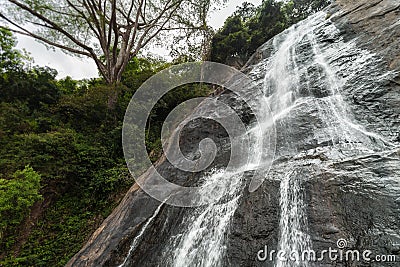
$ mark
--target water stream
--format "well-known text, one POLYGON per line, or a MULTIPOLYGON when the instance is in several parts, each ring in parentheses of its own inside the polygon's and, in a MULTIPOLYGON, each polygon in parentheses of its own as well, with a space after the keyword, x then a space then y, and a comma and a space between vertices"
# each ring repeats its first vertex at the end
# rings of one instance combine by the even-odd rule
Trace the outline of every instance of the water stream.
MULTIPOLYGON (((329 146, 329 159, 337 160, 365 153, 387 150, 395 146, 378 134, 368 130, 354 118, 342 92, 342 87, 353 74, 362 70, 368 64, 377 59, 370 52, 361 50, 353 43, 349 43, 339 37, 338 29, 326 19, 326 14, 321 12, 285 31, 266 44, 264 49, 272 49, 271 56, 263 60, 251 69, 250 74, 262 80, 264 93, 272 112, 281 137, 277 144, 277 156, 295 157, 306 149, 299 144, 299 138, 307 138, 319 146, 329 146), (358 57, 344 70, 347 74, 339 73, 340 65, 333 64, 339 57, 355 53, 358 57), (310 124, 306 130, 301 129, 306 122, 310 124), (299 137, 299 130, 305 131, 304 137, 299 137), (299 117, 303 110, 306 115, 299 117), (334 45, 325 45, 334 41, 334 45), (307 116, 314 118, 308 121, 307 116)), ((234 173, 225 173, 219 170, 214 170, 203 177, 204 184, 218 182, 221 196, 220 201, 210 205, 193 209, 183 219, 180 233, 171 237, 165 246, 159 266, 172 266, 179 267, 196 266, 207 267, 224 265, 224 257, 226 253, 230 223, 239 204, 244 189, 244 173, 252 168, 264 149, 253 143, 252 149, 255 159, 234 173)), ((300 169, 294 165, 288 167, 282 176, 272 178, 280 181, 280 210, 278 248, 288 253, 293 251, 300 252, 313 248, 308 229, 306 194, 304 186, 305 181, 300 169)), ((275 267, 303 266, 307 267, 313 264, 299 259, 295 261, 275 261, 275 267)), ((142 233, 159 210, 161 205, 143 227, 141 232, 134 240, 127 258, 131 255, 142 233)), ((262 133, 255 133, 257 138, 263 138, 269 129, 271 121, 259 122, 264 125, 262 133)))
MULTIPOLYGON (((289 29, 285 33, 284 38, 276 38, 273 43, 274 54, 270 59, 262 63, 267 65, 264 81, 264 90, 270 101, 270 105, 276 121, 286 133, 281 133, 285 137, 278 152, 294 155, 301 152, 295 145, 297 137, 295 133, 297 127, 295 110, 302 107, 319 118, 321 125, 313 125, 313 139, 320 143, 326 142, 332 146, 331 151, 335 151, 331 158, 337 158, 380 150, 394 146, 378 134, 368 131, 354 120, 350 109, 341 93, 341 89, 345 81, 339 78, 328 60, 357 49, 353 44, 346 43, 338 38, 335 49, 323 50, 320 45, 316 32, 323 30, 323 35, 334 38, 338 31, 333 24, 326 25, 325 14, 321 12, 289 29), (314 88, 311 88, 310 83, 314 83, 314 88)), ((286 256, 295 251, 299 256, 305 251, 312 249, 312 243, 308 231, 304 183, 303 176, 299 176, 296 169, 290 169, 280 179, 280 195, 279 250, 285 251, 286 256)), ((311 263, 298 257, 296 261, 287 261, 276 260, 275 267, 281 267, 299 266, 308 267, 311 263)), ((356 68, 360 68, 369 60, 373 60, 373 55, 366 51, 357 53, 363 56, 358 59, 356 68)))
POLYGON ((142 227, 137 235, 133 240, 130 246, 130 248, 127 255, 124 259, 123 263, 122 263, 117 267, 122 267, 127 266, 127 264, 132 254, 137 247, 141 240, 143 235, 149 226, 153 221, 159 213, 161 209, 164 205, 164 203, 161 203, 157 208, 153 214, 145 223, 142 227))

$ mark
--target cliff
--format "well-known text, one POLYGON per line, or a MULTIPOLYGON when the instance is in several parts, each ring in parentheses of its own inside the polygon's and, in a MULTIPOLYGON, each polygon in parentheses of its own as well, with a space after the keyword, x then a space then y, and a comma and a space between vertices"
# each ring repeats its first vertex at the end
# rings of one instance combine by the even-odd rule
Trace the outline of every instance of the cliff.
MULTIPOLYGON (((395 0, 352 1, 338 0, 325 10, 283 32, 261 47, 245 66, 244 71, 258 83, 271 98, 270 106, 275 118, 276 136, 276 154, 271 170, 265 170, 265 182, 252 194, 247 190, 249 171, 241 174, 244 182, 234 206, 223 204, 209 208, 178 208, 159 203, 134 185, 119 205, 84 246, 66 266, 117 266, 124 262, 128 266, 274 266, 273 261, 259 262, 256 254, 266 246, 273 249, 311 248, 317 251, 337 247, 337 240, 346 239, 348 249, 371 250, 375 254, 396 255, 399 261, 400 225, 400 74, 400 2, 395 0), (229 219, 224 215, 232 213, 229 219)), ((169 180, 182 185, 193 185, 208 171, 226 166, 230 156, 227 133, 218 123, 208 120, 189 123, 181 135, 180 145, 185 156, 197 151, 199 141, 206 137, 211 137, 219 149, 212 167, 203 172, 192 174, 176 169, 163 157, 156 163, 157 170, 169 180)), ((253 116, 230 91, 224 91, 217 99, 235 107, 242 119, 251 126, 253 116)), ((365 263, 344 260, 333 262, 325 259, 316 266, 395 266, 399 263, 365 263)), ((146 179, 147 172, 141 178, 146 179)))

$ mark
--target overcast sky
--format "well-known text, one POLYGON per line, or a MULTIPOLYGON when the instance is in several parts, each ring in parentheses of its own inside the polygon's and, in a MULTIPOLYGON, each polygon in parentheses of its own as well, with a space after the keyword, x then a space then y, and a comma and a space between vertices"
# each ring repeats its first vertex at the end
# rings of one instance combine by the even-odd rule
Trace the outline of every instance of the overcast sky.
MULTIPOLYGON (((98 77, 97 69, 93 61, 87 58, 81 59, 64 53, 57 49, 55 51, 49 50, 42 44, 26 36, 17 35, 18 41, 17 48, 21 49, 24 48, 29 52, 34 59, 36 65, 43 66, 48 66, 57 70, 58 72, 58 79, 66 76, 70 76, 75 79, 98 77)), ((216 29, 220 28, 223 24, 226 18, 234 12, 237 6, 241 6, 243 2, 250 2, 257 6, 261 4, 262 0, 229 0, 225 7, 211 13, 209 21, 212 27, 216 29)), ((166 55, 167 51, 157 50, 150 51, 155 54, 166 55)))

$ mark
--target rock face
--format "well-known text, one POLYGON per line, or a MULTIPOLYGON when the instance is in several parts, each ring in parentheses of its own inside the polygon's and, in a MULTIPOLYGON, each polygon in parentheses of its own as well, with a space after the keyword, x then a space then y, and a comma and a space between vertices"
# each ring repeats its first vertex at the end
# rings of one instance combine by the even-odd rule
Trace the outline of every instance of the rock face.
MULTIPOLYGON (((247 187, 252 170, 248 169, 239 175, 233 175, 228 182, 229 196, 218 204, 197 208, 178 208, 159 203, 136 186, 132 187, 120 204, 93 235, 86 245, 70 261, 67 266, 192 266, 399 266, 400 256, 400 26, 400 2, 396 0, 338 0, 324 11, 289 29, 262 46, 243 69, 264 92, 275 119, 276 137, 276 154, 271 170, 260 168, 266 180, 255 192, 250 193, 247 187), (343 250, 371 251, 371 260, 377 255, 395 255, 397 262, 361 261, 350 258, 332 260, 327 256, 316 262, 299 261, 259 260, 256 255, 267 246, 268 251, 281 249, 286 252, 314 249, 319 257, 321 250, 338 249, 338 239, 348 244, 343 250)), ((216 171, 226 165, 230 156, 229 136, 219 123, 204 119, 193 121, 184 128, 180 142, 183 153, 188 157, 195 157, 199 141, 210 136, 218 146, 218 153, 211 167, 200 173, 189 173, 176 169, 163 157, 157 164, 157 170, 169 180, 182 185, 195 185, 206 176, 212 179, 225 179, 216 171)), ((233 107, 250 128, 254 120, 253 114, 231 93, 226 91, 217 98, 233 107)), ((210 106, 205 108, 211 114, 219 108, 210 106)))

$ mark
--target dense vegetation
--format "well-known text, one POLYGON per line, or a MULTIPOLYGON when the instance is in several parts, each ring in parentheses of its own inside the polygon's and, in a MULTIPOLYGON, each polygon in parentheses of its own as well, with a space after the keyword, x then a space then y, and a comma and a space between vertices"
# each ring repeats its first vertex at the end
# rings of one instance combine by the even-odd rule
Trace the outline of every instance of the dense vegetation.
POLYGON ((226 20, 223 27, 215 34, 212 40, 210 55, 210 59, 213 61, 233 65, 239 67, 245 63, 256 50, 260 46, 267 41, 284 30, 307 17, 311 14, 327 6, 330 0, 293 0, 287 1, 265 0, 259 7, 255 7, 251 4, 245 3, 237 9, 235 13, 226 20))
MULTIPOLYGON (((85 241, 119 202, 126 191, 134 182, 128 173, 122 153, 121 136, 122 121, 127 104, 137 88, 147 79, 159 71, 173 64, 150 58, 135 58, 130 61, 118 84, 109 87, 102 79, 76 81, 68 77, 60 80, 56 80, 57 72, 51 68, 34 66, 26 53, 15 49, 15 39, 9 31, 0 28, 0 266, 63 266, 73 254, 77 252, 85 241)), ((225 23, 212 39, 211 60, 227 63, 230 58, 237 57, 244 61, 266 40, 325 5, 327 1, 291 1, 284 3, 266 0, 261 7, 256 8, 248 4, 243 5, 225 23)), ((160 130, 165 117, 177 104, 188 99, 210 93, 209 87, 197 85, 187 85, 174 90, 164 97, 153 110, 147 131, 147 149, 154 162, 161 154, 160 130)), ((174 63, 185 61, 181 58, 174 63)))
MULTIPOLYGON (((134 58, 129 64, 119 85, 112 87, 105 85, 101 79, 96 80, 76 81, 68 77, 60 80, 56 80, 57 71, 44 67, 29 67, 29 57, 14 49, 15 41, 11 33, 1 29, 0 74, 0 174, 0 245, 1 265, 14 266, 62 266, 81 246, 84 241, 112 210, 133 182, 128 173, 122 153, 121 136, 122 121, 127 104, 137 88, 148 78, 171 64, 152 59, 134 58)), ((166 95, 154 109, 151 118, 152 129, 148 131, 147 146, 153 160, 157 159, 160 152, 159 132, 166 114, 182 101, 201 95, 207 95, 209 88, 192 85, 175 89, 172 94, 166 95)))

